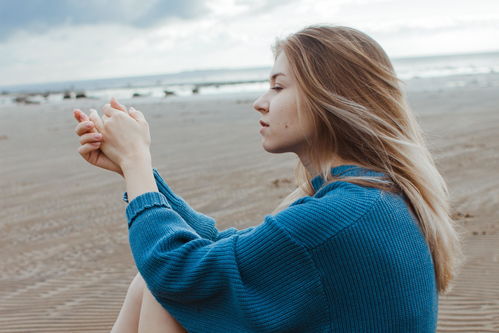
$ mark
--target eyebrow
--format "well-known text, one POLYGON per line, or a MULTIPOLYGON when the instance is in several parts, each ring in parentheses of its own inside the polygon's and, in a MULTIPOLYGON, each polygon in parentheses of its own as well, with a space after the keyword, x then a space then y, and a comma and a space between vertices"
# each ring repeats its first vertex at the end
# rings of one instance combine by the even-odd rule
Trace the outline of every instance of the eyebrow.
POLYGON ((271 75, 270 80, 275 80, 277 76, 283 75, 281 76, 286 76, 284 73, 280 72, 276 73, 271 75))

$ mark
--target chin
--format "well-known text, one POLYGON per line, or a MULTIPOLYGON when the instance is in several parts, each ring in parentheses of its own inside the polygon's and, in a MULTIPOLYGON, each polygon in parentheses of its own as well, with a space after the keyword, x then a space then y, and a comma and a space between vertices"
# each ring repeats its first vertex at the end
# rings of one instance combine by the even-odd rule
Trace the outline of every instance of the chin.
POLYGON ((273 146, 267 144, 266 145, 264 141, 262 144, 263 149, 268 152, 271 153, 277 154, 291 152, 290 150, 285 147, 273 146))

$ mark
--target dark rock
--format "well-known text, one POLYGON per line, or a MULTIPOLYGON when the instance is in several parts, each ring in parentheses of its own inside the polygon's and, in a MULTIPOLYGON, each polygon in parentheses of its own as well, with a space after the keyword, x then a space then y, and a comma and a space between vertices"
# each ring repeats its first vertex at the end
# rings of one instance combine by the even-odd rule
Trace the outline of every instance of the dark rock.
POLYGON ((81 92, 77 92, 75 97, 77 98, 75 99, 83 98, 87 98, 86 93, 82 91, 81 92))

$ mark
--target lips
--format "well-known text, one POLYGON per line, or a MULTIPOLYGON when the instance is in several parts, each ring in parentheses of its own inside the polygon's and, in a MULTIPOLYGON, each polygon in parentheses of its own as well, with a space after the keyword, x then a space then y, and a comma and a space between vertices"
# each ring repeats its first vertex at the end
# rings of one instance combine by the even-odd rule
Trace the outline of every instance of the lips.
POLYGON ((261 122, 259 122, 262 127, 270 127, 268 126, 270 125, 265 122, 261 120, 259 121, 261 122))

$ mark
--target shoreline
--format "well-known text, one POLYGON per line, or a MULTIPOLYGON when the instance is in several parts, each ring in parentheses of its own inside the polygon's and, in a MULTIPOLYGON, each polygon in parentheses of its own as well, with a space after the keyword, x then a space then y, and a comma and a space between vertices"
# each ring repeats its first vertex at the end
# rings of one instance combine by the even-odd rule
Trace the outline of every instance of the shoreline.
MULTIPOLYGON (((70 100, 90 100, 105 101, 114 96, 122 100, 132 100, 136 102, 143 102, 149 99, 156 101, 171 99, 195 98, 199 96, 214 96, 231 98, 237 95, 252 94, 258 94, 264 91, 267 80, 239 80, 237 81, 221 81, 190 83, 171 85, 136 87, 104 88, 99 90, 93 89, 88 89, 49 91, 42 92, 38 91, 11 93, 3 92, 0 96, 0 108, 17 104, 28 104, 41 105, 49 103, 61 103, 70 100), (209 88, 206 94, 205 88, 209 88), (172 86, 177 88, 172 90, 172 86)), ((491 72, 492 73, 469 74, 460 74, 431 77, 416 77, 406 80, 402 80, 402 89, 409 93, 417 91, 431 92, 455 89, 499 88, 499 73, 491 72)))

